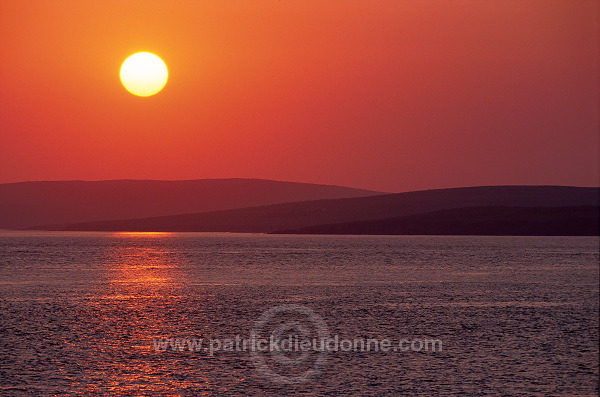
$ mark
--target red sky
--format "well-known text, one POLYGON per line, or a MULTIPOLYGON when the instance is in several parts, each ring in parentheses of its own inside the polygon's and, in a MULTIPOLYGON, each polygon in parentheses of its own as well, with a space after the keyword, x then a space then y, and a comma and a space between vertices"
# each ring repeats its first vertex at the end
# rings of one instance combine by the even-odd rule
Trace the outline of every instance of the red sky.
POLYGON ((0 183, 29 180, 178 179, 244 177, 333 184, 390 191, 496 184, 548 184, 596 186, 600 184, 599 92, 600 2, 593 0, 468 0, 378 0, 160 1, 0 0, 0 183), (163 92, 144 99, 129 94, 119 82, 119 68, 126 56, 139 51, 154 52, 166 61, 171 76, 163 92))

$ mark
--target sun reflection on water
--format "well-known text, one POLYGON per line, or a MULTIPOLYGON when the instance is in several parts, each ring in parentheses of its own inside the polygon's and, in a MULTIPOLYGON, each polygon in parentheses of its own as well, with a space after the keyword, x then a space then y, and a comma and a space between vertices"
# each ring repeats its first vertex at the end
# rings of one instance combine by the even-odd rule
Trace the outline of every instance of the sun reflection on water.
POLYGON ((163 248, 155 247, 130 247, 117 250, 114 254, 118 259, 110 270, 112 274, 111 279, 111 283, 119 283, 140 284, 149 289, 175 281, 173 273, 177 270, 176 266, 167 259, 173 253, 163 248))
POLYGON ((159 237, 170 236, 175 235, 175 233, 167 232, 144 232, 129 231, 125 232, 114 232, 113 235, 117 237, 159 237))
POLYGON ((180 306, 184 304, 184 273, 181 269, 179 253, 169 242, 169 233, 117 233, 106 263, 105 282, 90 303, 90 309, 95 312, 98 324, 97 334, 92 336, 95 341, 91 346, 94 351, 95 363, 89 374, 90 378, 104 379, 101 385, 86 381, 85 394, 128 395, 178 395, 180 391, 192 388, 210 390, 208 382, 197 370, 198 355, 175 356, 155 351, 153 344, 154 338, 163 338, 181 333, 186 336, 190 328, 181 317, 180 306), (182 358, 190 363, 182 366, 182 358), (189 370, 187 376, 181 368, 189 370))
POLYGON ((178 254, 168 246, 166 237, 171 237, 174 233, 160 232, 118 232, 113 235, 119 242, 113 250, 109 263, 108 274, 109 282, 113 288, 122 292, 129 290, 134 293, 131 297, 136 298, 153 293, 157 288, 174 287, 182 281, 179 265, 176 258, 178 254))

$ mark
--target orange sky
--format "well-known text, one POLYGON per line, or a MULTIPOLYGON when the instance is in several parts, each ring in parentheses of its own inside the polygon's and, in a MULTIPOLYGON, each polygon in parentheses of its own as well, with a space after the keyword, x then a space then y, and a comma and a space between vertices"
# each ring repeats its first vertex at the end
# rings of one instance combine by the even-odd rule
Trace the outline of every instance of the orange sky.
POLYGON ((28 180, 178 179, 245 177, 334 184, 391 191, 461 186, 507 184, 550 184, 599 186, 599 2, 592 0, 437 1, 377 0, 161 1, 0 0, 0 183, 28 180), (119 66, 129 54, 147 50, 164 58, 171 75, 165 89, 154 97, 142 98, 128 94, 119 81, 119 66))

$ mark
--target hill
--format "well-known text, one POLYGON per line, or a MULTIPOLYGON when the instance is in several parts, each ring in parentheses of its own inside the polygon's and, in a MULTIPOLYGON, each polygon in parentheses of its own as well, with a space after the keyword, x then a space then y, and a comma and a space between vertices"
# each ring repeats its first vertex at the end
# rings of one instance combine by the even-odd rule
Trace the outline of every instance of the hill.
POLYGON ((524 236, 599 236, 600 225, 599 220, 600 208, 596 206, 580 206, 578 207, 477 207, 445 210, 416 215, 366 221, 321 225, 306 228, 276 232, 284 234, 347 234, 370 235, 501 235, 524 236))
POLYGON ((431 190, 353 198, 297 202, 220 211, 136 219, 39 226, 38 229, 51 230, 128 231, 217 232, 260 232, 265 233, 289 230, 298 230, 313 226, 391 218, 414 215, 443 210, 471 207, 553 207, 576 206, 597 206, 599 202, 599 188, 591 188, 552 186, 485 186, 475 187, 431 190))
POLYGON ((205 179, 201 180, 169 181, 143 180, 82 181, 27 182, 0 184, 0 228, 26 228, 42 224, 58 224, 149 217, 222 210, 236 208, 266 205, 286 202, 367 196, 382 193, 336 186, 254 179, 205 179))

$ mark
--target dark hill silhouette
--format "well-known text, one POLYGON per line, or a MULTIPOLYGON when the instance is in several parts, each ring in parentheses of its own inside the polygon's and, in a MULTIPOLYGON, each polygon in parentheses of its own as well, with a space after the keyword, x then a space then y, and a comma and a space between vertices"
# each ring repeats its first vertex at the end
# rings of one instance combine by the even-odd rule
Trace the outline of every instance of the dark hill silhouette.
POLYGON ((279 231, 283 234, 348 234, 371 235, 502 235, 525 236, 595 236, 599 235, 600 226, 599 221, 600 207, 594 206, 581 206, 577 207, 479 207, 452 209, 402 217, 314 226, 295 230, 279 231))
POLYGON ((168 181, 142 180, 78 181, 27 182, 0 184, 0 228, 26 228, 36 225, 54 223, 69 223, 146 217, 221 210, 296 201, 367 196, 382 193, 336 186, 254 179, 205 179, 201 180, 168 181))
POLYGON ((488 186, 476 187, 430 190, 404 193, 390 194, 366 197, 289 203, 221 211, 127 220, 41 226, 36 228, 49 230, 142 231, 217 232, 261 232, 266 233, 284 230, 294 230, 319 225, 380 219, 420 214, 447 209, 470 207, 549 207, 572 206, 598 206, 600 188, 563 187, 559 186, 488 186))

